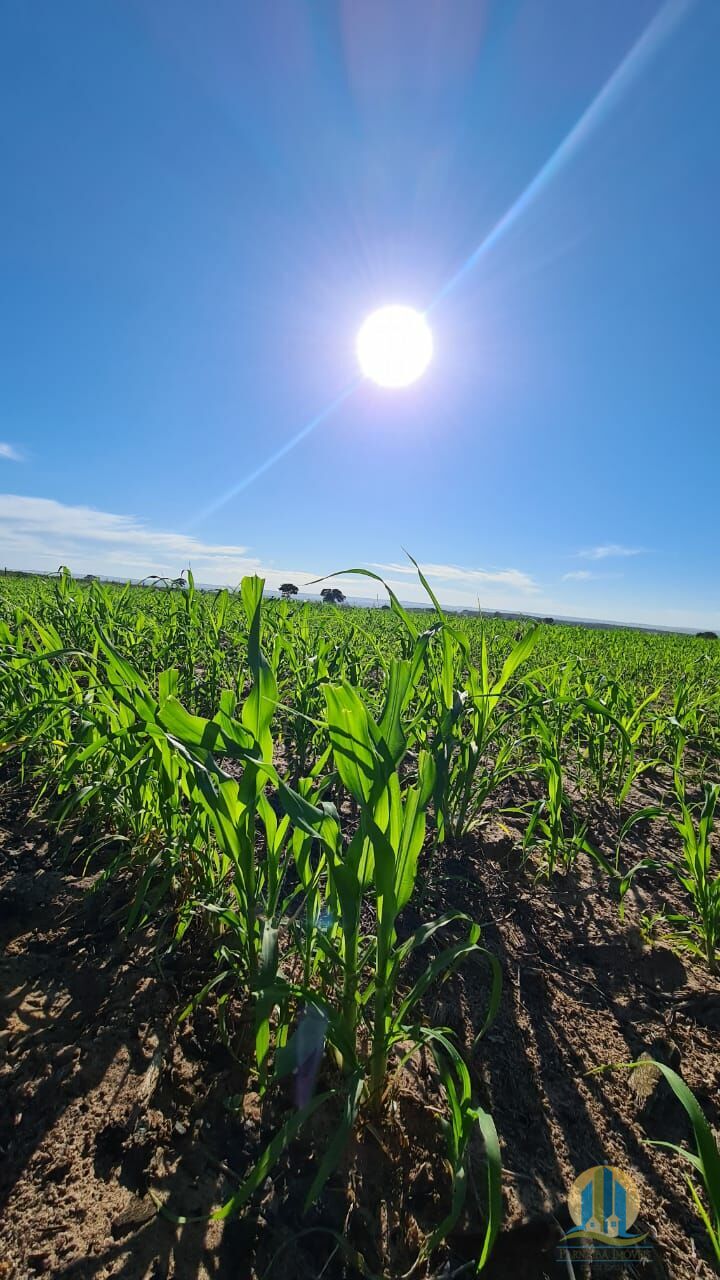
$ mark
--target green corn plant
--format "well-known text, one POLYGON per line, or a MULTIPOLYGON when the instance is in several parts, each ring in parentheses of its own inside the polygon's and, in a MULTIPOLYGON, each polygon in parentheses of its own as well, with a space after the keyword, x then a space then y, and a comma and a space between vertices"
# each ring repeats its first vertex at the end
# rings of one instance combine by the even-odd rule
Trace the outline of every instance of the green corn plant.
POLYGON ((646 712, 656 701, 662 689, 656 688, 636 703, 635 693, 618 679, 611 680, 601 673, 592 680, 586 673, 581 676, 584 695, 582 704, 589 714, 576 717, 575 726, 579 758, 583 759, 596 796, 601 799, 610 791, 619 805, 627 798, 633 784, 649 769, 658 765, 657 757, 637 758, 641 740, 649 737, 650 716, 646 712))
POLYGON ((256 1059, 263 1078, 270 1045, 270 1017, 274 1005, 279 956, 277 932, 295 894, 282 895, 287 865, 292 856, 288 840, 289 816, 278 819, 264 792, 269 782, 274 782, 281 798, 291 799, 296 820, 305 815, 323 818, 326 811, 317 810, 282 783, 272 764, 273 746, 270 724, 276 705, 277 682, 261 646, 262 579, 245 578, 240 589, 248 624, 248 660, 253 680, 237 720, 235 695, 229 690, 222 695, 220 709, 212 721, 189 714, 171 693, 160 703, 156 721, 175 743, 191 749, 196 778, 192 799, 203 805, 210 819, 221 856, 216 878, 218 886, 232 885, 232 904, 216 910, 220 923, 231 932, 232 942, 223 944, 223 955, 240 975, 256 999, 256 1059), (218 762, 220 752, 243 763, 241 779, 226 774, 218 762), (264 831, 264 860, 258 861, 259 827, 264 831))
MULTIPOLYGON (((353 1123, 363 1096, 377 1113, 383 1105, 390 1053, 394 1047, 409 1042, 415 1046, 435 1039, 441 1032, 416 1024, 415 1011, 432 982, 454 970, 464 957, 481 951, 479 926, 471 924, 466 938, 435 955, 407 993, 402 994, 402 974, 412 954, 442 928, 467 919, 457 912, 424 925, 403 943, 398 939, 397 922, 412 893, 425 832, 427 806, 433 792, 434 766, 430 753, 419 753, 414 783, 401 781, 399 769, 408 747, 402 717, 419 674, 418 662, 397 658, 390 663, 386 699, 381 717, 375 721, 351 685, 328 685, 325 689, 328 729, 335 765, 342 782, 359 804, 360 826, 345 850, 337 844, 328 850, 329 903, 337 902, 341 928, 338 932, 343 988, 339 1017, 328 1019, 328 1038, 335 1041, 344 1067, 350 1074, 350 1104, 337 1143, 353 1123), (376 931, 369 950, 360 934, 362 904, 367 890, 373 898, 376 931), (370 1052, 363 1055, 358 1023, 361 1012, 364 1016, 370 1052), (370 971, 369 980, 362 977, 366 966, 370 971)), ((465 1157, 465 1142, 458 1137, 457 1124, 467 1125, 465 1079, 462 1075, 462 1101, 443 1075, 454 1121, 450 1131, 453 1167, 458 1170, 465 1157)), ((493 957, 493 983, 487 1022, 494 1016, 499 998, 500 970, 493 957)), ((313 1188, 315 1195, 336 1157, 334 1150, 322 1165, 313 1188)), ((424 655, 425 645, 419 641, 415 657, 424 655)))
POLYGON ((515 743, 503 736, 514 717, 514 709, 502 718, 498 713, 499 699, 521 665, 530 657, 540 634, 536 627, 525 634, 506 657, 498 677, 490 676, 487 643, 482 633, 480 667, 471 664, 469 639, 458 627, 451 625, 428 581, 414 558, 407 554, 432 605, 436 621, 422 633, 389 587, 380 576, 368 570, 354 569, 342 572, 362 574, 382 584, 390 597, 392 611, 402 624, 406 654, 416 652, 422 644, 425 679, 423 687, 417 689, 414 730, 420 744, 432 755, 435 773, 432 798, 438 843, 463 837, 472 827, 488 797, 512 771, 515 743))
POLYGON ((432 752, 435 765, 434 803, 438 843, 449 839, 459 840, 471 829, 490 794, 512 771, 514 743, 502 736, 514 719, 515 711, 503 717, 498 716, 498 704, 503 692, 520 666, 530 657, 539 637, 539 628, 532 628, 519 639, 506 657, 498 678, 491 678, 485 632, 481 630, 481 660, 478 668, 471 663, 468 637, 449 623, 433 590, 413 557, 409 556, 430 599, 437 619, 428 664, 429 697, 421 708, 421 738, 432 752))
POLYGON ((280 624, 274 638, 274 667, 278 674, 279 719, 284 728, 284 737, 289 763, 289 772, 293 786, 298 786, 302 778, 308 775, 316 762, 319 720, 323 708, 322 685, 337 676, 341 658, 341 648, 332 637, 317 635, 312 631, 307 611, 290 610, 286 602, 282 602, 278 616, 280 624), (288 703, 292 713, 284 715, 284 703, 288 703))
POLYGON ((583 852, 594 858, 610 874, 615 874, 612 864, 588 838, 587 824, 578 817, 566 784, 573 741, 595 741, 607 731, 586 728, 597 722, 612 729, 622 745, 621 755, 623 778, 630 767, 633 756, 632 743, 623 725, 604 703, 575 691, 573 685, 578 665, 570 660, 562 670, 551 672, 549 688, 543 690, 528 678, 527 684, 533 695, 527 704, 531 736, 538 752, 534 772, 543 779, 545 794, 533 806, 523 842, 526 850, 539 843, 543 853, 546 873, 552 876, 559 860, 565 869, 573 864, 578 854, 583 852))
MULTIPOLYGON (((360 828, 345 849, 341 844, 337 818, 328 810, 314 809, 315 825, 325 852, 327 871, 327 904, 338 916, 319 948, 331 954, 343 976, 339 1008, 329 1009, 308 990, 278 978, 276 932, 268 945, 266 930, 260 950, 261 964, 249 979, 259 995, 255 1050, 261 1067, 269 1051, 269 1008, 283 996, 301 998, 321 1013, 328 1040, 335 1048, 349 1080, 344 1120, 317 1173, 308 1200, 315 1199, 335 1164, 342 1145, 364 1099, 377 1111, 382 1105, 390 1051, 399 1043, 422 1043, 429 1035, 412 1021, 416 1007, 433 981, 453 970, 464 956, 479 951, 479 927, 471 925, 467 937, 433 958, 407 994, 400 987, 403 968, 412 953, 437 931, 462 918, 459 912, 425 926, 403 944, 398 941, 396 927, 399 914, 410 899, 425 831, 425 811, 432 792, 433 768, 429 754, 418 757, 416 783, 402 785, 398 769, 408 747, 401 718, 418 675, 425 646, 420 642, 415 660, 394 660, 390 665, 383 715, 376 722, 349 683, 324 686, 328 732, 337 774, 360 808, 360 828), (368 890, 374 899, 376 930, 370 949, 360 932, 362 905, 368 890), (368 1051, 362 1048, 367 1031, 368 1051)), ((160 711, 160 721, 177 739, 197 749, 212 742, 212 726, 185 715, 169 698, 160 711)), ((222 845, 229 833, 243 831, 241 783, 228 779, 214 782, 224 801, 222 845)), ((278 1060, 281 1071, 298 1056, 297 1037, 279 1045, 278 1060)), ((490 1015, 494 1013, 499 996, 499 966, 494 962, 490 1015)), ((216 720, 227 750, 232 733, 223 715, 216 720)), ((242 842, 230 847, 231 861, 243 860, 242 842)), ((456 1162, 466 1153, 454 1137, 456 1162)), ((247 917, 243 930, 249 938, 254 922, 247 917)), ((254 769, 253 760, 246 760, 244 780, 254 769)), ((305 961, 305 977, 312 976, 312 962, 305 961)), ((488 1133, 492 1122, 481 1113, 488 1133)), ((297 796, 291 814, 297 822, 297 796)), ((253 721, 253 729, 262 736, 262 727, 253 721)), ((210 768, 210 756, 204 757, 204 768, 210 768)), ((260 771, 273 770, 267 760, 260 771)), ((316 930, 318 943, 324 932, 316 930)))
POLYGON ((529 685, 534 697, 529 709, 529 722, 538 753, 536 769, 544 781, 545 795, 534 805, 524 837, 524 848, 528 849, 540 841, 542 847, 547 875, 552 876, 559 857, 568 866, 574 859, 577 847, 574 840, 566 841, 564 819, 571 811, 564 784, 564 741, 573 713, 568 692, 574 664, 568 663, 560 674, 558 684, 548 699, 529 681, 529 685))
MULTIPOLYGON (((420 570, 429 609, 406 611, 391 591, 389 608, 343 611, 262 601, 262 582, 247 580, 236 592, 202 592, 195 583, 135 586, 76 581, 63 569, 53 580, 0 578, 0 745, 6 763, 32 783, 34 803, 57 822, 67 844, 101 868, 101 882, 122 870, 133 887, 125 927, 155 919, 160 947, 194 945, 210 968, 189 1009, 214 993, 218 1030, 237 1052, 247 1052, 236 1032, 238 1006, 252 1008, 254 1041, 247 1054, 259 1086, 305 1062, 304 1095, 238 1192, 218 1213, 237 1212, 325 1094, 313 1095, 317 1070, 342 1111, 332 1140, 314 1172, 309 1201, 318 1195, 356 1122, 379 1123, 402 1060, 423 1048, 434 1055, 445 1102, 447 1155, 454 1179, 449 1213, 424 1244, 425 1259, 452 1227, 464 1193, 472 1134, 484 1137, 488 1181, 486 1260, 499 1218, 498 1160, 491 1119, 475 1105, 459 1044, 447 1028, 427 1024, 425 995, 469 957, 485 957, 479 927, 460 912, 424 916, 444 842, 458 841, 482 821, 498 788, 540 784, 524 843, 540 850, 543 872, 568 865, 583 850, 604 861, 591 844, 584 804, 601 796, 618 806, 622 841, 640 816, 669 819, 681 846, 671 866, 689 900, 686 912, 667 919, 677 943, 717 969, 718 908, 712 837, 718 790, 714 774, 720 740, 720 647, 694 638, 515 624, 500 618, 469 619, 445 614, 420 570), (648 784, 666 794, 642 797, 640 815, 620 809, 652 769, 648 784)), ((637 870, 656 875, 656 861, 648 857, 622 874, 618 856, 608 873, 620 880, 620 899, 637 870)), ((498 1004, 499 975, 492 959, 486 1025, 498 1004)))
POLYGON ((470 1077, 466 1066, 454 1045, 441 1033, 435 1033, 430 1042, 448 1101, 449 1117, 445 1124, 449 1158, 453 1174, 453 1195, 450 1211, 424 1244, 421 1257, 429 1257, 433 1250, 452 1230, 462 1210, 466 1196, 469 1144, 477 1124, 480 1129, 485 1149, 486 1165, 487 1209, 484 1241, 475 1269, 477 1273, 483 1270, 490 1256, 502 1222, 502 1178, 501 1155, 496 1129, 491 1117, 481 1108, 473 1105, 470 1077))
MULTIPOLYGON (((670 940, 683 949, 705 959, 711 972, 717 972, 720 940, 720 869, 714 869, 711 844, 720 785, 706 782, 702 785, 702 797, 699 807, 687 804, 684 780, 681 771, 682 747, 676 753, 675 774, 675 796, 679 813, 670 813, 661 805, 647 806, 631 815, 621 829, 616 858, 617 868, 623 839, 638 822, 656 820, 667 821, 682 840, 682 860, 671 858, 666 864, 690 898, 694 914, 662 912, 659 916, 673 927, 670 940)), ((622 877, 620 884, 620 916, 623 917, 625 898, 633 880, 639 872, 656 869, 657 859, 646 856, 637 861, 622 877)))
POLYGON ((495 680, 490 676, 488 650, 484 626, 481 632, 481 659, 479 668, 470 665, 465 685, 467 697, 467 713, 464 732, 460 734, 449 764, 446 806, 449 834, 456 840, 462 838, 476 823, 481 810, 491 795, 517 768, 518 732, 514 726, 523 711, 522 698, 519 705, 511 703, 509 711, 500 714, 498 709, 501 696, 519 668, 531 656, 540 636, 539 628, 530 629, 514 646, 505 659, 499 676, 495 680), (506 736, 512 728, 512 737, 506 736))
POLYGON ((716 1269, 720 1272, 720 1151, 711 1129, 695 1096, 682 1079, 675 1071, 659 1061, 655 1061, 651 1064, 661 1073, 685 1110, 691 1124, 697 1149, 693 1152, 672 1143, 652 1140, 651 1145, 671 1149, 692 1166, 701 1179, 709 1207, 706 1207, 692 1178, 686 1174, 686 1180, 695 1206, 706 1230, 715 1258, 716 1269))
POLYGON ((684 779, 676 764, 675 785, 679 815, 670 814, 669 821, 682 840, 683 862, 671 862, 671 867, 678 880, 690 897, 695 913, 694 917, 672 916, 668 918, 674 923, 681 924, 686 932, 679 940, 688 950, 704 955, 711 972, 717 972, 720 940, 720 869, 713 866, 711 840, 720 790, 720 784, 705 782, 702 787, 702 802, 696 812, 687 804, 684 779))
POLYGON ((715 1136, 695 1096, 683 1079, 672 1068, 657 1060, 646 1058, 634 1062, 605 1064, 591 1069, 587 1074, 592 1075, 618 1068, 629 1070, 648 1069, 663 1077, 686 1112, 692 1128, 696 1147, 694 1152, 673 1143, 661 1140, 648 1140, 648 1145, 671 1150, 692 1166, 701 1179, 707 1200, 707 1208, 690 1174, 685 1177, 696 1209, 706 1230, 715 1258, 716 1269, 720 1272, 720 1153, 715 1136))

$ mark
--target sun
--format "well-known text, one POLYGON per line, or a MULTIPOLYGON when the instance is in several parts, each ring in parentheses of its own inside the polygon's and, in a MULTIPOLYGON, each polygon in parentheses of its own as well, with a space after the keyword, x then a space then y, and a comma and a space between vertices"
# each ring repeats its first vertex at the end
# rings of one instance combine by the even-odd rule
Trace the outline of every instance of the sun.
POLYGON ((411 384, 423 375, 429 365, 433 352, 433 340, 431 331, 423 315, 411 307, 403 305, 387 305, 371 313, 364 321, 358 333, 356 347, 359 364, 364 375, 381 386, 389 388, 400 388, 411 384))

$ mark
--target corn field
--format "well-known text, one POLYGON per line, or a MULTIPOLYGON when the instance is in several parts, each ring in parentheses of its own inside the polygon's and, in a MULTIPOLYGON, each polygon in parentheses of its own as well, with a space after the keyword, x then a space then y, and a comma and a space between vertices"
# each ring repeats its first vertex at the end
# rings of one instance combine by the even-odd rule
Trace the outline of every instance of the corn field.
MULTIPOLYGON (((263 580, 247 577, 235 592, 170 589, 78 583, 63 569, 56 579, 7 578, 0 583, 0 740, 5 769, 23 780, 69 856, 128 888, 124 927, 129 940, 151 928, 159 956, 184 950, 199 957, 197 989, 176 1017, 187 1022, 202 1009, 212 1017, 213 1034, 243 1060, 260 1097, 294 1088, 270 1144, 222 1204, 206 1206, 216 1220, 242 1211, 319 1109, 333 1108, 333 1137, 315 1160, 304 1206, 310 1211, 337 1177, 353 1132, 366 1126, 388 1131, 400 1072, 413 1059, 429 1062, 452 1183, 445 1213, 418 1244, 416 1267, 431 1261, 456 1227, 467 1201, 471 1151, 481 1151, 480 1235, 472 1270, 486 1267, 502 1225, 502 1140, 483 1090, 483 1045, 505 997, 501 965, 486 937, 485 921, 459 908, 435 910, 449 854, 482 844, 490 830, 508 833, 512 858, 531 883, 559 886, 585 863, 604 879, 621 927, 636 886, 657 887, 658 911, 640 920, 646 943, 667 946, 711 982, 720 961, 720 865, 714 828, 720 791, 720 646, 707 638, 445 615, 418 569, 428 600, 427 611, 406 610, 390 590, 386 609, 339 608, 265 598, 263 580), (482 970, 483 1005, 471 1008, 464 1030, 436 1019, 437 994, 469 966, 482 970)), ((717 1240, 720 1191, 707 1180, 697 1195, 717 1240)), ((181 1222, 185 1206, 163 1202, 161 1212, 181 1222)))

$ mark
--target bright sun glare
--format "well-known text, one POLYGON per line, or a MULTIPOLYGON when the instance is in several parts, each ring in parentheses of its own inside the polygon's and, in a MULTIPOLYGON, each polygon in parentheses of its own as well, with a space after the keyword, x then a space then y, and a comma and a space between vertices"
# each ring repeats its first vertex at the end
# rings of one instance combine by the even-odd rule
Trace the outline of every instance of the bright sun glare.
POLYGON ((357 356, 363 374, 381 386, 392 388, 404 387, 418 379, 425 372, 433 354, 432 333, 423 315, 411 307, 402 305, 389 305, 372 312, 362 324, 357 337, 357 356))

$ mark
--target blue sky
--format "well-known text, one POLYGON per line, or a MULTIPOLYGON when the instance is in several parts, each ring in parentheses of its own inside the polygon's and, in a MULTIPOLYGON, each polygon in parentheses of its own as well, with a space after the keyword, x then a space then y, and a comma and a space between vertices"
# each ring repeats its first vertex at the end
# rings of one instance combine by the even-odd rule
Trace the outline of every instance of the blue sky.
POLYGON ((607 0, 593 5, 567 0, 274 0, 270 3, 180 0, 67 0, 52 6, 5 0, 0 17, 0 565, 140 576, 192 566, 200 581, 233 584, 247 570, 297 582, 350 565, 379 566, 406 599, 420 598, 401 548, 424 562, 443 601, 672 625, 720 626, 717 537, 720 160, 715 133, 720 112, 720 7, 715 0, 607 0), (389 301, 430 308, 436 355, 427 375, 408 389, 388 391, 362 380, 332 412, 322 414, 358 376, 354 339, 365 314, 389 301), (317 427, 249 484, 248 478, 320 414, 317 427))

